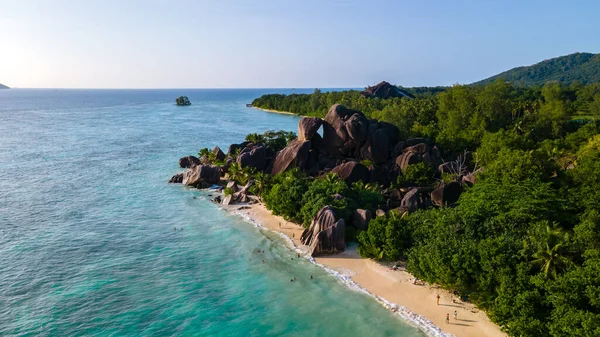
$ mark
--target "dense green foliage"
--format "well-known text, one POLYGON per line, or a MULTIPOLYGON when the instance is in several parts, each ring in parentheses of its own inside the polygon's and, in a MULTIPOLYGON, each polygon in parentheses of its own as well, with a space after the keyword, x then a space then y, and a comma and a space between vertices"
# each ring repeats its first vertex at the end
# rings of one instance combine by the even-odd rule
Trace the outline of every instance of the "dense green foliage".
MULTIPOLYGON (((369 222, 368 230, 357 233, 360 254, 367 257, 390 260, 404 259, 410 272, 417 277, 457 292, 487 311, 491 319, 513 336, 600 336, 600 83, 590 85, 547 83, 542 87, 522 88, 500 80, 481 86, 456 86, 412 93, 416 99, 366 99, 357 91, 303 95, 266 95, 255 101, 254 105, 322 117, 332 103, 341 103, 350 108, 363 111, 367 116, 392 123, 398 127, 402 139, 415 136, 429 137, 439 145, 446 159, 468 150, 473 152, 472 163, 484 168, 477 176, 477 183, 463 192, 456 207, 433 208, 403 215, 392 212, 369 222)), ((374 209, 382 203, 381 194, 363 184, 348 187, 334 177, 306 178, 296 173, 285 173, 275 178, 264 199, 268 207, 290 219, 307 224, 321 206, 331 204, 345 218, 357 207, 374 209)), ((396 186, 433 185, 436 181, 430 168, 418 164, 409 166, 399 177, 396 186)), ((440 178, 449 181, 456 177, 447 175, 440 178)))
POLYGON ((600 54, 582 53, 576 53, 559 57, 543 61, 533 65, 514 68, 491 77, 475 83, 476 84, 486 84, 494 81, 497 79, 502 79, 519 86, 531 86, 535 85, 542 86, 547 82, 554 81, 565 84, 570 84, 576 81, 583 84, 595 83, 600 82, 600 54))
POLYGON ((246 136, 245 140, 251 142, 255 144, 263 144, 270 148, 272 151, 276 152, 282 150, 290 142, 296 138, 296 134, 294 132, 278 131, 269 130, 261 134, 253 133, 246 136))

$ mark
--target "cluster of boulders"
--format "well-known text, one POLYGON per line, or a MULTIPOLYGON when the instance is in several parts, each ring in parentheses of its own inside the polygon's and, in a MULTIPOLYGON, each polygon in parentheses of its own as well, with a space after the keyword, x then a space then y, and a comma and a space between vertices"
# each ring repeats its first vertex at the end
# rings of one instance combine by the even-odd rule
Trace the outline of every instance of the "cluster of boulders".
POLYGON ((362 93, 365 97, 374 98, 380 98, 385 99, 389 98, 402 97, 412 98, 412 96, 406 92, 395 86, 385 81, 382 81, 376 85, 367 87, 362 93))
MULTIPOLYGON (((250 201, 249 191, 250 183, 242 188, 227 180, 227 174, 234 161, 241 168, 250 167, 274 175, 296 168, 316 177, 332 171, 348 184, 360 181, 387 187, 412 164, 425 163, 440 177, 446 173, 453 173, 457 180, 446 183, 440 182, 436 188, 415 186, 397 189, 387 188, 382 193, 386 202, 377 210, 355 210, 349 225, 365 231, 372 216, 381 216, 394 209, 403 213, 435 206, 442 207, 456 203, 465 185, 471 185, 476 182, 475 169, 469 166, 469 154, 465 153, 449 162, 443 161, 440 149, 427 138, 400 139, 398 128, 392 124, 368 118, 360 112, 335 103, 324 118, 303 117, 298 123, 298 137, 280 151, 275 151, 268 146, 247 141, 239 144, 231 144, 226 155, 219 147, 214 147, 212 156, 225 164, 218 166, 211 165, 203 158, 188 156, 180 159, 180 166, 187 171, 172 176, 170 182, 196 187, 205 187, 220 183, 222 178, 233 193, 217 200, 225 204, 250 201)), ((345 222, 337 217, 332 207, 325 207, 318 212, 309 228, 302 234, 302 242, 310 247, 311 254, 325 254, 343 251, 345 222)))

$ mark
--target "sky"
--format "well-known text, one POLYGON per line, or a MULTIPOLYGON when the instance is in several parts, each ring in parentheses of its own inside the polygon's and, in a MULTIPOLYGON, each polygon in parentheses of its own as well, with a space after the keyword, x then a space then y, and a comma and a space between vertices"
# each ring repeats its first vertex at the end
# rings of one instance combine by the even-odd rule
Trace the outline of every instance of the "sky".
POLYGON ((499 1, 471 0, 406 1, 402 0, 251 0, 178 1, 138 0, 0 0, 0 83, 13 87, 32 88, 333 88, 364 87, 385 80, 401 86, 431 86, 473 82, 517 66, 528 65, 550 58, 577 52, 600 53, 600 1, 510 0, 499 1))

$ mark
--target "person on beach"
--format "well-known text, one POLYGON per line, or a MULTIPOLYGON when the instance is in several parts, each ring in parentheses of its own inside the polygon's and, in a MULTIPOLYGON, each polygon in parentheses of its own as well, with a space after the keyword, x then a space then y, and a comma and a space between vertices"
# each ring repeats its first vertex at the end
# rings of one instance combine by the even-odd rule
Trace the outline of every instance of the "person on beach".
POLYGON ((292 233, 292 237, 295 238, 295 233, 292 233))
POLYGON ((455 310, 453 314, 453 316, 454 320, 457 320, 457 311, 455 310))
POLYGON ((449 313, 447 313, 446 318, 446 322, 445 320, 446 324, 449 324, 449 313))
POLYGON ((436 297, 437 303, 437 305, 439 305, 440 297, 439 293, 436 297))

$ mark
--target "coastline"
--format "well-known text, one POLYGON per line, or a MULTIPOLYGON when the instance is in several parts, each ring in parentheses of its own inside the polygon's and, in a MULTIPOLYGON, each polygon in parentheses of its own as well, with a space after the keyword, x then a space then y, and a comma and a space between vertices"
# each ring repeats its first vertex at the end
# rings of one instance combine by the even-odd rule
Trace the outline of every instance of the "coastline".
POLYGON ((265 112, 281 114, 287 115, 291 115, 301 117, 303 116, 299 115, 290 112, 284 111, 274 110, 272 109, 268 109, 252 106, 252 108, 260 110, 265 112))
POLYGON ((257 226, 277 233, 289 242, 297 251, 316 264, 335 276, 348 286, 371 296, 385 307, 393 311, 402 317, 404 321, 418 328, 429 336, 446 336, 469 337, 487 336, 492 337, 502 337, 507 336, 497 325, 491 322, 483 311, 477 309, 473 304, 460 301, 456 296, 436 286, 412 284, 414 277, 403 269, 391 270, 388 265, 360 257, 355 246, 349 248, 343 253, 335 255, 313 258, 305 254, 305 247, 299 242, 303 227, 272 214, 262 203, 250 205, 239 204, 221 207, 229 213, 238 215, 257 226), (451 316, 456 309, 459 318, 455 321, 451 316), (450 314, 450 325, 445 322, 446 314, 450 314), (436 305, 436 297, 439 293, 441 303, 436 305), (240 205, 250 207, 240 209, 240 205))

